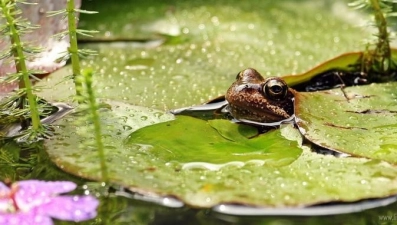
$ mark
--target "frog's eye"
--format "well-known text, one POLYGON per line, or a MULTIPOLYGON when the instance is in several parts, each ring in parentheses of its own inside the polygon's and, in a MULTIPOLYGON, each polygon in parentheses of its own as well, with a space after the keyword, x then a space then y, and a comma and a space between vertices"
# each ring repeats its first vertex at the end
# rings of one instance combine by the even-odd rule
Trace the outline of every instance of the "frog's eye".
POLYGON ((288 87, 286 83, 282 80, 278 78, 274 78, 266 81, 263 87, 264 94, 268 97, 274 100, 279 100, 283 99, 286 95, 288 90, 288 87))

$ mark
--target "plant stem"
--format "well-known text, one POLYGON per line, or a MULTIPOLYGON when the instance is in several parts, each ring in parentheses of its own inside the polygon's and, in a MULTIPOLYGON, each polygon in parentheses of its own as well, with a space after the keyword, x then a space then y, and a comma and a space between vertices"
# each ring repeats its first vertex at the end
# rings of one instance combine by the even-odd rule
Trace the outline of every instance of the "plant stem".
MULTIPOLYGON (((11 4, 10 1, 5 0, 1 0, 1 4, 2 10, 7 22, 10 31, 9 32, 10 37, 12 46, 12 52, 13 54, 17 72, 23 74, 19 81, 19 89, 25 88, 26 92, 26 95, 28 99, 31 116, 32 126, 34 131, 39 131, 42 127, 39 116, 39 112, 38 112, 36 99, 33 93, 32 86, 30 79, 30 73, 28 70, 25 59, 26 59, 23 50, 23 48, 19 33, 16 27, 15 19, 12 12, 14 8, 6 5, 11 4)), ((24 108, 23 102, 20 108, 24 108)))
POLYGON ((78 50, 76 24, 75 5, 74 0, 68 0, 67 3, 67 10, 68 24, 69 30, 70 46, 68 50, 71 56, 72 68, 73 73, 73 77, 76 88, 76 94, 77 96, 81 96, 81 92, 80 92, 82 85, 80 79, 76 79, 77 76, 81 76, 80 59, 79 61, 78 50))
POLYGON ((96 146, 98 153, 100 161, 100 164, 102 176, 102 180, 105 182, 109 181, 108 180, 108 172, 106 163, 106 159, 104 151, 104 146, 102 140, 102 135, 100 122, 100 118, 98 112, 98 105, 97 105, 95 96, 94 91, 92 87, 92 70, 87 69, 83 71, 84 83, 86 87, 86 91, 88 103, 88 108, 89 108, 92 121, 94 127, 94 131, 96 146))
POLYGON ((386 72, 389 68, 390 61, 391 55, 389 40, 389 34, 387 28, 387 22, 384 15, 382 11, 382 9, 379 3, 379 0, 370 0, 371 5, 374 11, 375 11, 374 16, 375 14, 375 20, 378 30, 378 42, 376 46, 375 53, 375 57, 379 59, 381 70, 382 72, 386 72))

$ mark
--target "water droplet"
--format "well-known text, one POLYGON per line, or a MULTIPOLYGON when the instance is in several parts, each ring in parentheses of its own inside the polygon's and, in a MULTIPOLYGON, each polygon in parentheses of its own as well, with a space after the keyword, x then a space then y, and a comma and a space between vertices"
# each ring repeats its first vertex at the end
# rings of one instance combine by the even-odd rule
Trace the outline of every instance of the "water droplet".
POLYGON ((126 131, 132 130, 133 128, 132 127, 127 125, 123 125, 123 129, 126 131))
POLYGON ((363 184, 368 184, 368 181, 366 180, 361 180, 360 183, 363 184))
POLYGON ((120 119, 123 120, 121 121, 125 123, 126 121, 127 123, 128 117, 126 116, 121 116, 120 119))
POLYGON ((82 211, 80 210, 75 210, 74 212, 74 216, 80 217, 81 214, 82 216, 82 211))

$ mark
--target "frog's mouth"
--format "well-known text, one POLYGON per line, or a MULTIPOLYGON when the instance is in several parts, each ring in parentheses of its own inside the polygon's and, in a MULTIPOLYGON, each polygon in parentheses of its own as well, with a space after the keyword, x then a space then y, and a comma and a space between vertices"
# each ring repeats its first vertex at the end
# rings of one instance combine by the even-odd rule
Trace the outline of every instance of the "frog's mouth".
POLYGON ((288 116, 284 110, 282 114, 278 113, 274 113, 271 111, 263 110, 262 108, 256 107, 250 107, 245 105, 244 107, 229 103, 226 108, 227 110, 234 119, 245 123, 255 124, 260 125, 264 124, 265 127, 267 123, 271 125, 268 126, 275 126, 271 124, 275 123, 279 125, 281 122, 286 121, 293 120, 290 118, 294 118, 294 116, 288 116))
POLYGON ((260 122, 244 119, 233 119, 234 122, 239 122, 252 125, 259 126, 264 126, 271 127, 280 126, 282 124, 290 123, 294 123, 295 121, 295 115, 293 114, 292 116, 286 119, 281 120, 276 122, 260 122))

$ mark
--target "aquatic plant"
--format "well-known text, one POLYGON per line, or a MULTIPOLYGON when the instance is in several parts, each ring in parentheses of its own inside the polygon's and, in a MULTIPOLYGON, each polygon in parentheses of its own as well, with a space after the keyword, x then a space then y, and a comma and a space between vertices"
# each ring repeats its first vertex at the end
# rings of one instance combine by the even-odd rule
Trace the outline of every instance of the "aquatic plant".
MULTIPOLYGON (((355 9, 366 9, 370 10, 373 16, 373 20, 371 25, 377 28, 377 33, 375 34, 376 40, 373 42, 369 42, 367 46, 367 54, 363 60, 364 71, 369 71, 373 69, 378 72, 382 76, 390 75, 390 71, 396 69, 397 66, 395 62, 393 61, 390 46, 390 32, 388 28, 387 18, 392 16, 396 16, 397 12, 393 12, 392 4, 396 3, 396 1, 390 0, 358 0, 348 4, 355 9)), ((375 77, 378 79, 381 77, 375 77)))
MULTIPOLYGON (((32 26, 28 20, 22 18, 22 12, 19 8, 20 4, 25 4, 21 1, 1 0, 2 16, 8 22, 1 29, 3 35, 9 35, 9 39, 11 43, 11 47, 1 54, 0 60, 7 58, 14 58, 17 72, 8 76, 2 81, 7 82, 12 82, 19 81, 19 89, 14 91, 12 95, 4 100, 0 105, 0 125, 6 127, 10 124, 15 123, 21 123, 26 124, 17 135, 18 140, 32 142, 51 135, 49 125, 41 124, 40 119, 47 116, 54 111, 53 107, 45 101, 37 98, 34 94, 35 89, 32 85, 29 78, 35 78, 32 74, 37 71, 30 71, 25 60, 33 61, 25 53, 32 55, 40 52, 40 48, 35 48, 22 41, 21 36, 33 29, 40 28, 37 26, 32 26), (28 130, 30 121, 32 125, 28 130), (26 104, 26 97, 29 101, 26 104)), ((79 10, 74 0, 68 0, 64 8, 60 10, 48 12, 48 16, 55 16, 59 15, 64 17, 56 17, 66 19, 68 23, 68 29, 53 36, 59 41, 69 36, 70 46, 64 54, 56 60, 59 62, 64 62, 70 58, 72 63, 73 73, 70 77, 74 79, 76 92, 76 100, 82 105, 79 107, 88 109, 90 114, 86 117, 84 115, 84 120, 93 121, 94 126, 93 131, 96 135, 95 147, 102 156, 101 166, 104 181, 107 180, 106 166, 101 143, 100 125, 98 116, 94 113, 98 108, 95 101, 94 91, 92 87, 92 72, 81 75, 80 57, 86 57, 90 55, 94 55, 95 51, 80 49, 77 44, 77 35, 82 35, 89 36, 97 31, 92 31, 77 29, 78 13, 85 13, 89 14, 97 12, 79 10)), ((0 158, 10 164, 15 165, 15 160, 8 160, 11 154, 7 150, 3 150, 0 158)), ((5 136, 9 136, 6 132, 5 136)))
POLYGON ((77 91, 81 94, 76 98, 80 102, 79 109, 85 111, 89 111, 85 115, 80 117, 76 122, 81 124, 83 126, 85 125, 86 121, 90 121, 91 125, 87 126, 87 130, 80 132, 82 136, 87 136, 87 139, 83 142, 79 148, 95 148, 98 153, 102 178, 102 181, 109 181, 108 172, 106 162, 104 147, 102 137, 100 118, 98 111, 99 109, 98 105, 96 101, 95 93, 93 87, 93 79, 92 81, 93 71, 90 69, 86 69, 82 71, 82 76, 77 77, 77 81, 83 85, 81 87, 77 86, 78 90, 77 91), (93 141, 88 136, 94 134, 93 141))
POLYGON ((98 108, 92 83, 92 79, 93 71, 89 69, 82 71, 80 63, 80 57, 86 58, 84 57, 95 55, 95 51, 87 49, 79 49, 77 41, 77 35, 90 36, 98 31, 90 30, 77 29, 77 13, 93 14, 98 12, 83 10, 75 8, 74 0, 68 0, 66 9, 50 12, 50 16, 64 14, 68 21, 68 30, 65 31, 56 35, 58 38, 62 38, 67 35, 69 36, 70 46, 65 54, 57 60, 64 60, 71 59, 72 67, 72 77, 74 81, 76 94, 75 99, 79 104, 79 108, 82 110, 88 110, 88 114, 86 116, 82 116, 84 121, 91 121, 93 125, 91 126, 89 131, 85 134, 94 134, 94 142, 87 141, 81 148, 89 147, 95 147, 99 155, 102 178, 103 182, 108 180, 108 176, 104 152, 104 148, 102 142, 100 120, 99 116, 97 112, 98 108))
POLYGON ((97 55, 95 51, 88 49, 79 49, 77 41, 78 40, 77 35, 90 36, 94 33, 99 32, 94 30, 89 30, 77 29, 77 22, 78 18, 77 13, 94 14, 98 12, 92 11, 82 10, 75 7, 75 0, 68 0, 66 9, 55 11, 49 12, 49 15, 52 16, 63 14, 68 21, 68 29, 54 36, 60 39, 64 38, 67 34, 69 36, 70 46, 67 52, 56 60, 61 61, 65 61, 71 58, 72 68, 72 77, 75 83, 76 97, 81 95, 80 91, 83 85, 81 79, 78 79, 78 76, 81 76, 81 72, 80 57, 85 57, 93 55, 97 55))
POLYGON ((74 196, 60 195, 71 191, 75 189, 77 185, 75 183, 67 181, 59 181, 51 182, 35 180, 27 180, 21 181, 8 185, 0 182, 0 224, 27 224, 27 220, 30 224, 51 225, 53 223, 51 218, 77 222, 87 220, 96 217, 96 209, 100 202, 95 198, 91 196, 74 196))
POLYGON ((84 135, 94 134, 94 141, 92 142, 88 140, 79 147, 81 148, 96 148, 100 159, 100 165, 102 177, 102 181, 108 181, 108 175, 104 150, 101 134, 101 128, 99 115, 97 111, 98 107, 95 96, 95 92, 93 88, 93 82, 92 78, 93 72, 90 68, 82 71, 80 63, 80 57, 94 56, 97 52, 87 49, 79 49, 77 41, 77 35, 90 36, 98 31, 90 30, 77 29, 77 13, 93 14, 98 12, 78 9, 75 6, 74 0, 68 0, 66 9, 50 12, 50 15, 64 14, 68 21, 68 30, 57 35, 60 39, 66 35, 69 35, 70 45, 67 53, 57 60, 65 60, 69 58, 71 59, 73 73, 72 77, 74 81, 76 94, 75 99, 79 104, 79 110, 88 110, 88 113, 82 117, 81 121, 77 121, 77 123, 84 121, 89 121, 93 124, 88 132, 84 132, 84 135))
POLYGON ((48 112, 48 104, 38 104, 38 98, 33 94, 36 90, 32 85, 30 79, 35 77, 32 71, 28 69, 26 61, 29 59, 29 56, 40 52, 39 48, 32 46, 21 40, 21 35, 29 32, 38 27, 32 25, 20 16, 21 12, 16 5, 17 3, 24 4, 29 4, 21 1, 1 0, 0 3, 1 11, 1 15, 6 21, 6 23, 0 27, 0 33, 6 36, 8 36, 11 43, 10 48, 5 51, 1 54, 0 59, 12 58, 15 63, 16 69, 15 73, 10 74, 3 79, 3 82, 14 82, 18 81, 19 85, 19 90, 14 92, 11 96, 7 98, 0 103, 0 111, 2 125, 18 121, 23 121, 24 123, 22 127, 27 129, 20 135, 23 140, 30 141, 34 141, 38 138, 48 135, 46 127, 40 122, 40 116, 48 112))

